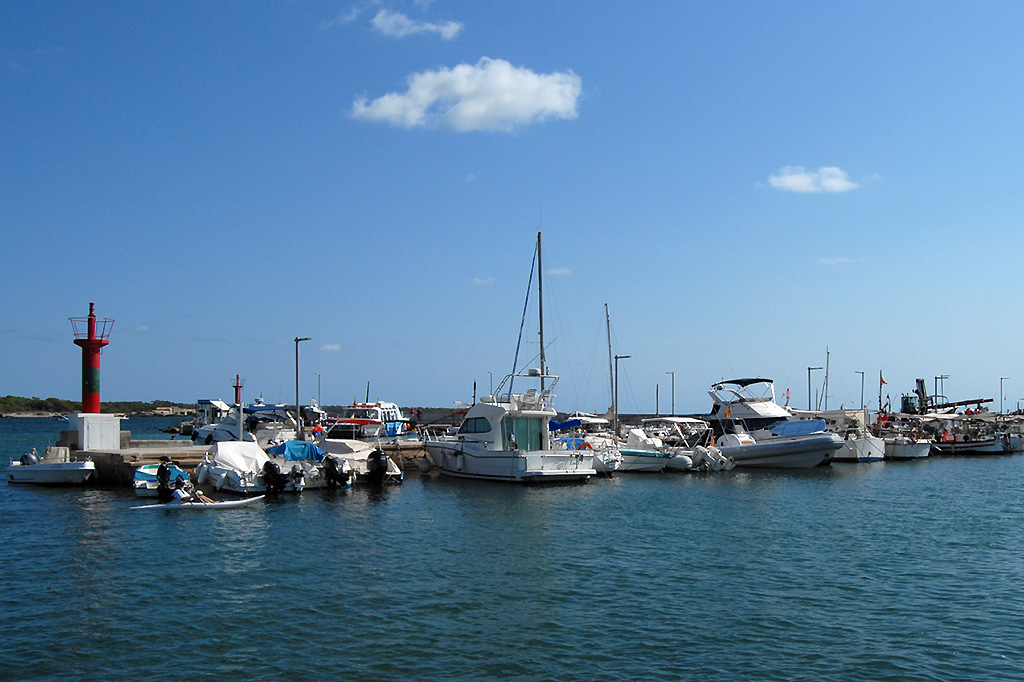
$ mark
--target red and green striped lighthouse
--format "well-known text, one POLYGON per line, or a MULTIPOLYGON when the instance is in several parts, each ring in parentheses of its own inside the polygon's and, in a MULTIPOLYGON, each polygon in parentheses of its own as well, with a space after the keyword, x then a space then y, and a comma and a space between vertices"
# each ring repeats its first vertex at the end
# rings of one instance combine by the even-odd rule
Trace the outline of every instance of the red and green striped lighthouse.
POLYGON ((74 343, 82 348, 82 413, 100 414, 100 361, 101 349, 109 343, 108 339, 114 320, 105 318, 97 325, 97 319, 94 312, 94 304, 90 301, 88 318, 70 318, 75 336, 74 343))

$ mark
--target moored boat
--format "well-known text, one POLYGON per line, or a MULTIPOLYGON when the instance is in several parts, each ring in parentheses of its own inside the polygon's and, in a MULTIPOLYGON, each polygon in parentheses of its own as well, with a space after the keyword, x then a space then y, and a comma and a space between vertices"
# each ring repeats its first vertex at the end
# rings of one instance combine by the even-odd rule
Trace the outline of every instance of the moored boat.
POLYGON ((95 476, 96 470, 94 462, 90 459, 78 461, 70 460, 69 448, 52 446, 47 448, 42 458, 37 455, 35 448, 18 459, 10 461, 7 471, 8 482, 42 485, 81 485, 95 476))

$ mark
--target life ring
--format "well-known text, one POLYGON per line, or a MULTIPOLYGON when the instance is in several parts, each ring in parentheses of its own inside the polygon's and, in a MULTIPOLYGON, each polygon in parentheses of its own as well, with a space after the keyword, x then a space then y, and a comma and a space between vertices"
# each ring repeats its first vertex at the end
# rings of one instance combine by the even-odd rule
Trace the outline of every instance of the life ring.
POLYGON ((593 450, 593 448, 588 442, 584 441, 583 440, 576 448, 576 450, 581 450, 586 449, 593 450))
POLYGON ((910 437, 911 441, 915 443, 918 442, 919 438, 919 434, 918 430, 915 428, 910 431, 910 437))

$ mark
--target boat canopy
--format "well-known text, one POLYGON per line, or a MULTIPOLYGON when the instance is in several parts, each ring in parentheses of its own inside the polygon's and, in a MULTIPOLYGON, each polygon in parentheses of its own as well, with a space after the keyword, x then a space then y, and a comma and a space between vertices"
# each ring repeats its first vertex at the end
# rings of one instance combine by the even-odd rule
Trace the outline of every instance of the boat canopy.
POLYGON ((821 432, 826 430, 826 423, 824 419, 800 419, 802 420, 785 421, 778 424, 771 429, 772 434, 776 436, 790 436, 807 435, 821 432))
POLYGON ((260 471, 269 457, 259 445, 251 441, 221 441, 214 444, 212 458, 215 463, 222 466, 233 468, 239 471, 260 471))
POLYGON ((281 455, 285 460, 294 461, 312 460, 318 462, 322 462, 324 458, 324 452, 315 443, 299 440, 290 440, 273 447, 267 449, 268 452, 275 455, 281 455))
POLYGON ((716 383, 719 384, 730 384, 744 387, 760 383, 773 383, 773 380, 769 378, 739 378, 741 379, 725 380, 716 383))
POLYGON ((549 431, 557 431, 566 430, 574 428, 578 428, 582 425, 580 419, 574 418, 575 419, 570 419, 564 422, 558 422, 553 419, 549 420, 549 431))

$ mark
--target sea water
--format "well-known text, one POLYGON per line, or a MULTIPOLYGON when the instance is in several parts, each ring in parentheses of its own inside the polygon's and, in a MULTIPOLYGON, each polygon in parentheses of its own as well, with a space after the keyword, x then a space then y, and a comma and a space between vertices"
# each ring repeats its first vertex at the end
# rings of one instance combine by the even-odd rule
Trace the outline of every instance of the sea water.
MULTIPOLYGON (((1024 502, 1024 457, 1006 456, 842 465, 803 471, 747 471, 701 474, 626 474, 570 486, 534 487, 456 480, 409 471, 403 485, 303 493, 232 511, 195 513, 131 510, 140 503, 128 489, 0 486, 0 661, 0 679, 140 680, 144 679, 363 680, 521 679, 526 680, 1024 680, 1024 502)), ((0 463, 53 443, 61 426, 50 420, 0 419, 0 463)), ((134 437, 166 437, 157 430, 174 420, 129 420, 134 437)))

